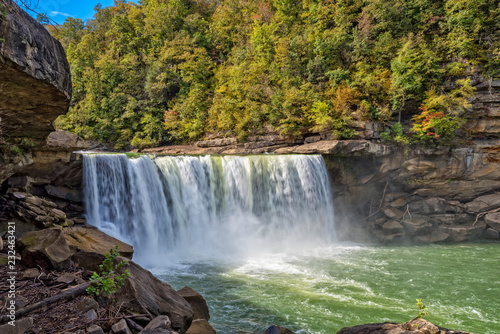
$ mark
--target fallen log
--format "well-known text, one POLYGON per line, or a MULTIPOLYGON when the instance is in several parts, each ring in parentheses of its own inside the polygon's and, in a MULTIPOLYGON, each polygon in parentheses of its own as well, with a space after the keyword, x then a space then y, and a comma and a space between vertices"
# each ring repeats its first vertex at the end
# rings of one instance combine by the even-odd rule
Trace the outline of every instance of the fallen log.
MULTIPOLYGON (((84 293, 87 288, 91 285, 91 282, 86 282, 76 286, 63 291, 53 296, 48 297, 38 302, 32 304, 20 309, 15 311, 15 318, 19 319, 28 314, 37 312, 42 311, 46 311, 53 306, 75 298, 84 293)), ((9 315, 2 315, 0 318, 0 325, 5 323, 11 320, 9 315)))

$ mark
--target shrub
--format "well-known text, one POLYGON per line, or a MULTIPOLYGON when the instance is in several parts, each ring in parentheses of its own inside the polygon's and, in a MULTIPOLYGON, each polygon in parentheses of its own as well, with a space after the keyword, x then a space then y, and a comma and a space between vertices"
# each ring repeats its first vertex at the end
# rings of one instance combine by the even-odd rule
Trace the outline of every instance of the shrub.
POLYGON ((387 129, 380 135, 383 141, 387 143, 392 143, 403 146, 408 146, 411 142, 410 138, 404 134, 404 132, 401 123, 397 122, 392 127, 387 129))
POLYGON ((95 272, 90 279, 92 285, 86 290, 89 294, 98 296, 101 295, 109 296, 117 292, 123 285, 126 279, 130 274, 127 269, 123 274, 119 274, 115 271, 122 266, 126 265, 126 261, 121 261, 116 264, 114 262, 115 259, 119 254, 117 245, 114 249, 110 249, 110 253, 106 255, 101 265, 99 265, 99 273, 95 272))
POLYGON ((417 318, 422 318, 428 314, 427 308, 426 307, 422 301, 422 299, 416 299, 417 303, 416 304, 419 310, 419 315, 418 313, 417 318))

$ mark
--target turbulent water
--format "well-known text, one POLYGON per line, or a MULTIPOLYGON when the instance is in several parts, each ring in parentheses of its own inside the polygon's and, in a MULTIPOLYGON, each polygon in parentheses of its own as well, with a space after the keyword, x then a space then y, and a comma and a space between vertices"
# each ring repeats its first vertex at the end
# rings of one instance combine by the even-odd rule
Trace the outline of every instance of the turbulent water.
POLYGON ((272 324, 284 325, 299 333, 335 333, 342 327, 365 323, 386 321, 405 322, 418 314, 414 299, 422 298, 430 311, 427 319, 443 327, 485 334, 500 334, 500 271, 500 247, 498 243, 394 247, 373 247, 335 243, 333 202, 324 162, 320 156, 188 157, 165 157, 129 159, 124 155, 86 155, 84 159, 87 221, 135 246, 134 259, 152 270, 155 275, 177 288, 189 285, 204 295, 210 307, 212 324, 219 333, 259 333, 272 324))
POLYGON ((335 239, 333 203, 326 169, 321 156, 246 156, 158 157, 151 159, 146 156, 130 160, 124 155, 85 155, 84 160, 84 179, 87 219, 89 223, 115 233, 133 244, 142 263, 160 264, 172 257, 219 257, 258 253, 284 249, 293 249, 307 245, 329 244, 335 239))
POLYGON ((500 261, 500 245, 496 243, 475 244, 387 247, 374 247, 349 245, 313 248, 292 254, 288 252, 263 255, 231 261, 185 261, 162 268, 153 269, 153 273, 177 289, 187 285, 202 293, 210 307, 211 317, 210 321, 219 333, 260 333, 271 324, 280 324, 300 333, 334 334, 343 327, 367 323, 388 321, 405 322, 419 314, 416 298, 422 298, 428 310, 427 320, 449 329, 469 331, 479 334, 500 334, 500 274, 498 265, 500 261))

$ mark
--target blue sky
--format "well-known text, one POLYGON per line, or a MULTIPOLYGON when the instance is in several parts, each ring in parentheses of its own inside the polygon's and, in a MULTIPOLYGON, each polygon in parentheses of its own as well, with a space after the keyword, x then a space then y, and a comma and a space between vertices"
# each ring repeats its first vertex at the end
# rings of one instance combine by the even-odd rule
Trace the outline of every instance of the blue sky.
POLYGON ((112 5, 114 1, 112 0, 91 1, 79 0, 39 0, 36 10, 38 12, 45 12, 49 18, 62 25, 66 17, 70 16, 75 18, 79 18, 85 21, 92 18, 94 13, 94 8, 99 2, 104 7, 112 5))

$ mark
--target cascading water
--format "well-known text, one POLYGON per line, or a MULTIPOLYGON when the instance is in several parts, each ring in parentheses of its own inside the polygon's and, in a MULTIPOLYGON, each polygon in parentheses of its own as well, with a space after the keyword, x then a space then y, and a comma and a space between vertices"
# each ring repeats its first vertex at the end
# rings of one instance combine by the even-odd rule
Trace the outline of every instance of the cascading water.
POLYGON ((137 254, 143 262, 153 258, 151 254, 174 254, 186 256, 234 255, 238 253, 294 249, 303 245, 327 244, 335 239, 333 206, 329 182, 324 162, 321 156, 290 155, 286 156, 202 156, 158 157, 151 159, 146 155, 133 160, 119 154, 105 155, 92 154, 84 156, 84 183, 88 223, 113 232, 134 245, 137 254))
POLYGON ((187 285, 204 295, 210 308, 210 322, 220 334, 245 334, 260 333, 272 324, 280 324, 297 333, 318 334, 335 333, 345 326, 384 321, 406 322, 417 314, 415 298, 423 298, 429 310, 429 320, 444 327, 487 334, 500 333, 498 286, 498 243, 418 246, 364 246, 347 243, 331 243, 335 238, 332 199, 324 163, 321 156, 165 157, 129 159, 124 155, 85 155, 84 160, 87 221, 136 246, 134 260, 148 267, 157 277, 178 289, 187 285))

